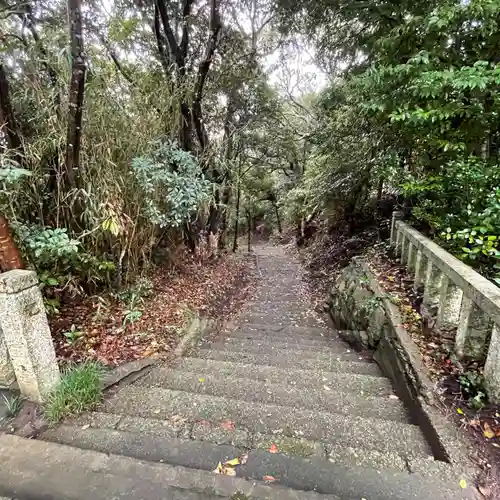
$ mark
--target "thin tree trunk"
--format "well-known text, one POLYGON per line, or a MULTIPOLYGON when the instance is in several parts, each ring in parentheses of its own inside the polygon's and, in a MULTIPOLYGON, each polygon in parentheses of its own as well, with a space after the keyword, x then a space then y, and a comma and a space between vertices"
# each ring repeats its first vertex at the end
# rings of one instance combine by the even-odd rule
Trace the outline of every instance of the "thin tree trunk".
POLYGON ((71 44, 72 66, 69 94, 68 127, 67 132, 66 155, 66 173, 68 186, 72 188, 76 186, 76 181, 79 175, 80 159, 80 150, 85 82, 86 68, 82 27, 81 4, 81 0, 68 0, 68 9, 69 29, 71 44))
POLYGON ((237 173, 238 177, 237 186, 236 209, 236 216, 234 232, 233 246, 232 248, 233 252, 236 252, 238 245, 239 220, 240 211, 241 189, 241 183, 240 179, 241 169, 241 160, 238 166, 238 171, 237 173))
POLYGON ((10 230, 8 221, 4 216, 0 214, 0 271, 4 272, 15 269, 24 269, 24 266, 20 252, 13 238, 10 230))
POLYGON ((251 239, 252 229, 252 218, 250 212, 247 212, 247 219, 248 227, 247 240, 248 252, 252 251, 251 250, 251 243, 252 237, 251 239))
POLYGON ((280 235, 282 232, 282 227, 280 215, 278 206, 276 202, 273 202, 273 204, 275 211, 277 222, 278 230, 280 235))
POLYGON ((0 128, 5 128, 8 146, 14 153, 14 157, 18 164, 22 166, 24 159, 22 144, 16 123, 14 113, 10 99, 9 86, 7 76, 3 65, 0 63, 0 128))

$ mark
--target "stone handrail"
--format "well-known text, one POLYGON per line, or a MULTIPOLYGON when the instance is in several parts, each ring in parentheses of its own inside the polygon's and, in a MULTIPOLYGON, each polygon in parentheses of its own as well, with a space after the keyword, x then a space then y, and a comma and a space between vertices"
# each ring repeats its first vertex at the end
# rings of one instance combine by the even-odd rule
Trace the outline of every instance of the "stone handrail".
POLYGON ((437 330, 456 328, 455 351, 458 357, 481 361, 486 358, 484 373, 486 385, 490 398, 500 401, 500 288, 446 251, 441 247, 401 220, 403 213, 394 211, 391 230, 391 242, 401 259, 401 263, 414 275, 414 288, 424 287, 422 309, 423 315, 435 319, 437 330))

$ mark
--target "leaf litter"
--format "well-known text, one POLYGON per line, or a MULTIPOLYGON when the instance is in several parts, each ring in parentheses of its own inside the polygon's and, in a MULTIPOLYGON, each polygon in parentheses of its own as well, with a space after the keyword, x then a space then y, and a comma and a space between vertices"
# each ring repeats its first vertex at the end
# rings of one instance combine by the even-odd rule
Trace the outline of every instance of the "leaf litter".
POLYGON ((132 307, 112 295, 63 297, 60 313, 49 318, 50 325, 58 359, 61 364, 89 360, 96 360, 110 367, 149 356, 167 354, 175 348, 193 314, 203 314, 215 318, 230 316, 239 308, 254 285, 254 262, 239 255, 226 255, 214 260, 203 260, 186 252, 176 259, 175 267, 156 267, 149 277, 152 287, 151 292, 132 312, 139 312, 132 323, 123 320, 132 307), (68 339, 67 331, 78 330, 78 338, 68 339))

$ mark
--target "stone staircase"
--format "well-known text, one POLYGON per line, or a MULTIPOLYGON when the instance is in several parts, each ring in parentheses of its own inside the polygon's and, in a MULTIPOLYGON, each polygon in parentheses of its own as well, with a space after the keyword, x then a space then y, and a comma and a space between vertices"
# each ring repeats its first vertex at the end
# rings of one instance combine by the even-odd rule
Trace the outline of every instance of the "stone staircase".
POLYGON ((31 483, 56 498, 233 499, 330 499, 367 500, 448 499, 469 498, 449 473, 449 465, 433 460, 428 443, 368 353, 355 352, 311 312, 301 290, 298 265, 278 247, 258 247, 260 286, 236 329, 211 342, 203 341, 173 367, 156 366, 147 375, 110 396, 99 411, 83 415, 45 432, 42 439, 50 443, 31 442, 30 453, 43 454, 42 470, 31 483), (217 463, 248 454, 247 463, 235 466, 236 477, 214 474, 217 463), (59 467, 75 468, 70 480, 51 482, 42 478, 59 467))

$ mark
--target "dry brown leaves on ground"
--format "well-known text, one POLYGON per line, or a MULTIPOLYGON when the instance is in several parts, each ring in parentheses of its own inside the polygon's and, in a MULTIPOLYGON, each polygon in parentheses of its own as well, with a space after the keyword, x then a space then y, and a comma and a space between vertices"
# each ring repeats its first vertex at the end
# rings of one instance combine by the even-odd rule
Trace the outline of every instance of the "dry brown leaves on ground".
POLYGON ((94 359, 110 366, 160 353, 171 351, 180 340, 193 314, 203 314, 212 317, 225 318, 235 311, 243 301, 253 283, 253 258, 241 255, 225 255, 216 260, 202 262, 187 254, 174 270, 157 268, 151 277, 152 288, 148 296, 131 304, 110 296, 76 298, 62 306, 59 314, 49 320, 58 358, 61 362, 94 359))

